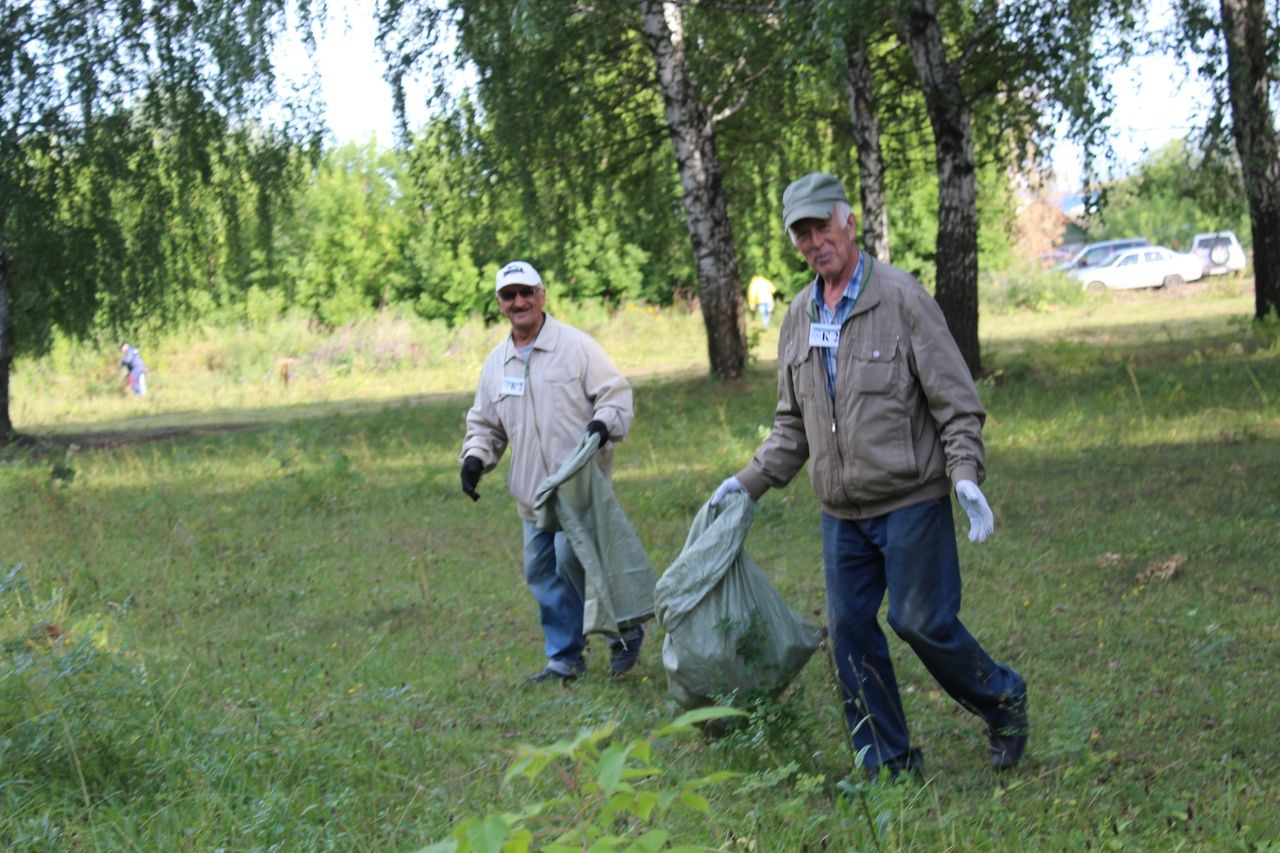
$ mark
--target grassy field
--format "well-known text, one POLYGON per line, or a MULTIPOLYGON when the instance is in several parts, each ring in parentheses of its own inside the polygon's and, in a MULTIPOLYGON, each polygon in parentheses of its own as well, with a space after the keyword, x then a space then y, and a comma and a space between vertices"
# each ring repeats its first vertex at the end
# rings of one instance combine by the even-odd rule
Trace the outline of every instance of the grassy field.
MULTIPOLYGON (((1030 681, 1033 735, 1024 765, 1002 777, 989 771, 980 723, 942 695, 905 646, 892 639, 907 711, 929 769, 922 785, 840 784, 851 768, 838 710, 820 654, 780 700, 753 705, 747 725, 720 739, 658 731, 681 713, 668 697, 656 629, 632 678, 608 681, 603 643, 593 640, 587 676, 569 689, 520 683, 542 664, 535 610, 520 575, 519 526, 499 470, 483 479, 477 504, 459 494, 456 456, 475 372, 501 330, 438 328, 386 317, 325 337, 298 324, 231 335, 208 329, 145 344, 154 392, 144 401, 120 396, 113 348, 64 348, 15 370, 14 417, 20 430, 59 437, 0 465, 0 847, 24 850, 417 850, 472 818, 544 808, 524 822, 537 849, 579 824, 638 839, 644 821, 609 821, 603 803, 625 789, 674 798, 647 841, 729 850, 1278 849, 1276 730, 1280 730, 1280 477, 1280 344, 1249 326, 1252 294, 1221 284, 1095 300, 1059 312, 983 316, 989 498, 997 517, 996 535, 981 546, 961 541, 967 627, 1030 681), (586 730, 631 752, 586 744, 534 779, 503 776, 523 743, 545 747, 586 730), (294 358, 287 386, 279 374, 280 358, 294 358), (617 775, 624 758, 647 775, 617 775)), ((636 382, 635 432, 617 453, 615 488, 659 572, 678 554, 693 515, 721 479, 746 461, 772 420, 775 327, 755 342, 757 360, 741 383, 709 382, 699 317, 638 309, 595 315, 563 313, 594 332, 636 382)), ((761 500, 747 547, 793 607, 820 622, 823 596, 817 505, 804 477, 761 500)))

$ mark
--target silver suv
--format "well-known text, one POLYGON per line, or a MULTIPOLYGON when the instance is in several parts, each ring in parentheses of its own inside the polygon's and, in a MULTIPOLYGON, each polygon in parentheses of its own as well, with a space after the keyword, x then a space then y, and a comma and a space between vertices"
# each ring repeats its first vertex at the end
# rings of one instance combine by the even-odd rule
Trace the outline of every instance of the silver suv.
POLYGON ((1059 264, 1055 268, 1061 270, 1069 270, 1100 266, 1104 264, 1117 253, 1124 250, 1137 247, 1151 245, 1147 238, 1122 238, 1085 244, 1072 258, 1059 264))

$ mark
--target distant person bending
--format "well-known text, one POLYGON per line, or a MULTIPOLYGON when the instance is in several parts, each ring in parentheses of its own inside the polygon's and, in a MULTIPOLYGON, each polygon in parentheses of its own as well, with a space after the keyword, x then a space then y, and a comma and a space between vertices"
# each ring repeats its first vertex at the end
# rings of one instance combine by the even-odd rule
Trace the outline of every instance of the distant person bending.
POLYGON ((748 284, 748 305, 749 309, 756 312, 763 328, 768 328, 774 304, 775 286, 770 280, 762 275, 754 275, 748 284))
MULTIPOLYGON (((511 325, 511 334, 489 354, 482 369, 473 404, 466 417, 466 431, 460 456, 462 491, 474 500, 480 499, 476 488, 483 473, 493 469, 509 445, 512 451, 507 485, 523 521, 525 579, 539 607, 547 664, 526 681, 569 683, 585 671, 584 572, 564 533, 541 530, 534 523, 533 497, 541 483, 573 455, 586 433, 597 433, 601 444, 594 461, 607 476, 612 470, 613 443, 627 435, 633 417, 632 388, 600 346, 587 334, 544 313, 546 294, 541 277, 531 264, 512 260, 496 274, 496 294, 499 310, 511 325)), ((643 624, 621 625, 621 637, 610 637, 611 675, 619 676, 635 667, 644 633, 643 624)))
POLYGON ((132 393, 137 396, 144 396, 146 392, 146 383, 147 369, 138 349, 122 341, 120 348, 123 355, 120 365, 126 372, 124 379, 123 390, 132 393))
POLYGON ((869 774, 922 773, 924 759, 911 740, 878 611, 888 593, 888 622, 951 697, 986 722, 990 759, 996 769, 1009 769, 1020 760, 1027 741, 1027 686, 1011 667, 994 661, 959 620, 961 584, 950 493, 953 487, 970 520, 970 540, 982 540, 993 531, 993 516, 978 486, 984 476, 983 409, 974 382, 936 303, 912 276, 859 250, 855 243, 856 221, 839 180, 826 173, 811 173, 789 184, 783 195, 784 228, 816 275, 791 303, 780 330, 777 399, 773 429, 744 470, 722 482, 711 501, 716 505, 729 491, 745 491, 756 500, 769 488, 785 486, 806 465, 821 506, 821 533, 829 627, 849 732, 869 774))

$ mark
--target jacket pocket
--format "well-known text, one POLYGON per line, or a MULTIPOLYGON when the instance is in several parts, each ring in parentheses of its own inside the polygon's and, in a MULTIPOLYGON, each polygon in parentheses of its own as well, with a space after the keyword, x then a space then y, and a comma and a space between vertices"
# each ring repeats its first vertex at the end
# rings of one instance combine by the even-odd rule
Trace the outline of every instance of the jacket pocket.
POLYGON ((899 374, 898 353, 898 341, 894 339, 882 340, 855 340, 850 347, 844 368, 849 370, 849 386, 854 393, 876 395, 892 393, 896 388, 899 374))

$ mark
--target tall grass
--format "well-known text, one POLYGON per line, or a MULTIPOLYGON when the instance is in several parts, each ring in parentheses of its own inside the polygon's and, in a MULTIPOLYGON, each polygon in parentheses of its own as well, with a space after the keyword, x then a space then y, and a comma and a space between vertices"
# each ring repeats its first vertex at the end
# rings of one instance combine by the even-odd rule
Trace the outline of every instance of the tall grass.
MULTIPOLYGON (((140 401, 122 393, 118 342, 103 340, 86 346, 59 339, 45 357, 18 359, 12 375, 12 418, 18 430, 49 433, 115 428, 125 422, 159 428, 235 419, 251 422, 270 420, 281 406, 309 407, 320 412, 349 407, 353 401, 378 404, 393 400, 472 391, 484 357, 506 335, 503 328, 474 321, 454 326, 387 311, 333 331, 321 330, 297 314, 268 325, 190 326, 156 339, 136 340, 149 369, 149 395, 140 401)), ((547 306, 557 316, 594 334, 623 370, 632 375, 683 370, 705 371, 707 352, 700 314, 631 304, 610 312, 598 306, 556 305, 547 306)), ((767 357, 776 346, 777 323, 765 334, 751 321, 753 357, 767 357)))
MULTIPOLYGON (((840 783, 851 771, 843 725, 819 656, 779 701, 751 709, 750 724, 719 740, 659 731, 680 712, 666 694, 657 630, 632 678, 608 681, 603 645, 593 640, 587 677, 570 688, 526 689, 520 678, 542 664, 536 614, 520 573, 519 525, 503 486, 505 464, 482 480, 478 504, 459 494, 456 456, 475 372, 498 331, 431 327, 385 316, 331 337, 298 326, 150 343, 154 393, 144 400, 117 399, 111 352, 60 350, 55 359, 20 364, 14 396, 23 430, 128 436, 160 425, 191 430, 171 439, 7 458, 0 471, 0 846, 12 849, 417 849, 482 816, 523 811, 563 790, 586 791, 572 764, 533 783, 503 777, 519 748, 611 729, 620 744, 648 738, 657 775, 633 781, 641 791, 672 791, 726 769, 740 775, 700 790, 709 812, 674 809, 663 819, 664 841, 718 849, 1273 849, 1280 832, 1273 743, 1280 707, 1275 678, 1280 637, 1275 584, 1280 548, 1280 350, 1247 323, 1252 297, 1205 288, 1187 295, 1098 299, 1056 311, 983 316, 989 478, 984 488, 998 517, 995 537, 978 546, 961 540, 967 627, 1031 683, 1032 743, 1023 766, 1001 777, 988 770, 980 724, 943 695, 901 642, 892 646, 913 734, 927 753, 923 784, 866 788, 840 783), (283 342, 316 373, 283 385, 270 371, 283 342), (214 430, 217 421, 253 423, 254 429, 214 430)), ((705 349, 697 316, 629 309, 610 316, 576 315, 636 378, 637 423, 616 457, 615 490, 660 571, 676 557, 694 513, 724 475, 743 464, 769 426, 775 389, 767 335, 745 380, 722 385, 705 379, 705 349)), ((762 499, 747 547, 793 607, 822 621, 823 590, 816 501, 804 478, 762 499)), ((566 826, 561 812, 528 823, 535 847, 566 826)))

